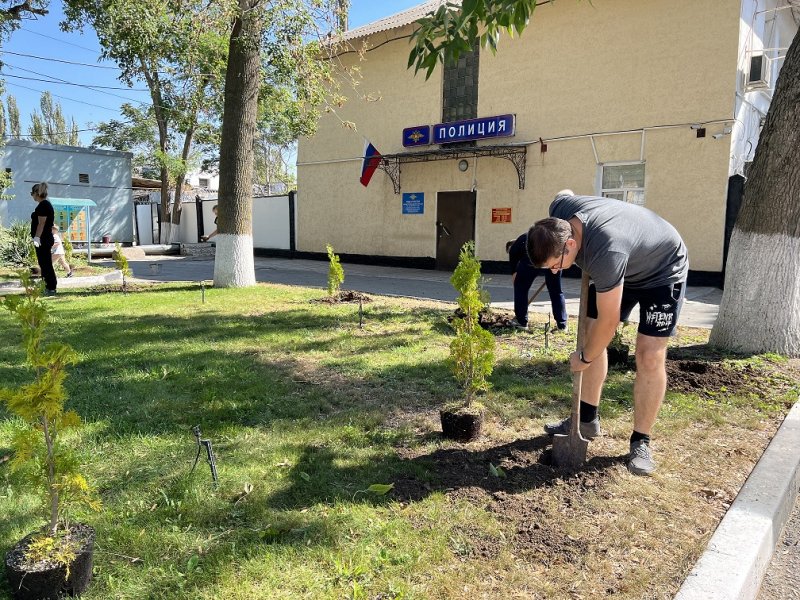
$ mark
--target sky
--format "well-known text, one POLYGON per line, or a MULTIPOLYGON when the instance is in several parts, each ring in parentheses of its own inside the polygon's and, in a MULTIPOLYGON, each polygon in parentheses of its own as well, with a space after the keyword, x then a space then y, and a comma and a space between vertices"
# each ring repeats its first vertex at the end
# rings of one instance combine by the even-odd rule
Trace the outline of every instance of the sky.
MULTIPOLYGON (((59 27, 63 14, 60 0, 51 0, 50 11, 47 16, 25 21, 0 48, 0 59, 3 64, 0 74, 4 84, 4 97, 9 94, 14 96, 20 111, 22 133, 27 134, 32 110, 38 110, 42 91, 49 91, 60 104, 68 124, 73 116, 79 128, 82 145, 89 146, 95 134, 91 129, 99 123, 120 117, 119 108, 124 102, 149 104, 149 95, 144 84, 138 83, 131 89, 117 79, 119 72, 112 61, 100 61, 100 47, 96 36, 90 26, 82 33, 63 33, 59 27), (105 89, 89 88, 89 86, 104 86, 105 89)), ((420 4, 424 0, 351 0, 350 17, 350 28, 355 28, 420 4)))

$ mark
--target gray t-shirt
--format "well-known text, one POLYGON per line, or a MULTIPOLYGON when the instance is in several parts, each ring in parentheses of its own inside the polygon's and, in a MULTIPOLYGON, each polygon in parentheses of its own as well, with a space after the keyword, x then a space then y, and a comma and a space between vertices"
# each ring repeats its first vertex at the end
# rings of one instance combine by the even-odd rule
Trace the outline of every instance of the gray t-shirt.
POLYGON ((622 284, 629 289, 648 289, 685 281, 688 271, 688 254, 685 245, 676 229, 668 222, 646 208, 616 200, 602 197, 561 195, 556 197, 550 207, 550 215, 565 220, 577 217, 583 225, 583 238, 582 245, 575 262, 592 277, 598 292, 606 292, 622 284))

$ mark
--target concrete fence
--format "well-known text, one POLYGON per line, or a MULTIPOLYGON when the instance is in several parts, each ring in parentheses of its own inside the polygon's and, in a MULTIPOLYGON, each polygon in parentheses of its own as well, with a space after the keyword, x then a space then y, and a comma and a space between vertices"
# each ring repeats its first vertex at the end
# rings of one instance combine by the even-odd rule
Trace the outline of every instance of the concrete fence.
MULTIPOLYGON (((294 250, 296 198, 295 191, 286 195, 254 197, 252 214, 253 222, 253 243, 255 249, 282 250, 294 250)), ((201 235, 208 235, 216 228, 212 209, 218 202, 217 198, 194 198, 186 195, 182 202, 181 221, 176 230, 172 232, 169 242, 189 244, 199 243, 201 235)), ((137 240, 139 245, 158 244, 161 227, 166 227, 160 221, 158 193, 146 200, 140 199, 135 203, 137 240)))

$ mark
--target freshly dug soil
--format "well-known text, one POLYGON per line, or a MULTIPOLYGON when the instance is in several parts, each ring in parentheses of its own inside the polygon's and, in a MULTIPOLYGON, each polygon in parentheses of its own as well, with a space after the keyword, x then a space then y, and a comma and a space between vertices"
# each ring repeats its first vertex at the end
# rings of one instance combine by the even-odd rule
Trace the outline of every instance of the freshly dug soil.
POLYGON ((357 302, 367 303, 372 302, 372 298, 360 292, 351 290, 343 290, 334 296, 328 296, 318 299, 312 300, 312 302, 316 302, 328 304, 349 303, 359 303, 357 302))
POLYGON ((706 397, 712 397, 721 391, 732 394, 750 393, 762 398, 770 397, 775 395, 776 385, 782 385, 770 377, 769 371, 748 364, 740 367, 726 366, 718 362, 695 360, 676 360, 668 358, 666 364, 669 389, 685 393, 692 393, 706 397))
MULTIPOLYGON (((544 487, 567 486, 574 489, 576 495, 591 489, 602 488, 613 467, 624 463, 625 456, 592 458, 578 471, 556 468, 551 465, 550 439, 545 434, 532 439, 520 440, 479 451, 454 448, 437 450, 431 454, 408 457, 411 462, 417 463, 434 476, 433 481, 407 477, 396 480, 391 495, 401 502, 417 501, 439 490, 453 501, 461 499, 480 506, 515 524, 515 535, 510 542, 514 553, 545 565, 551 565, 574 562, 586 552, 586 542, 565 535, 561 523, 549 523, 542 508, 531 502, 524 492, 544 487), (494 476, 489 469, 490 464, 499 470, 499 476, 494 476)), ((505 545, 501 540, 485 540, 478 536, 471 536, 471 553, 489 558, 496 556, 505 545)))
MULTIPOLYGON (((495 332, 498 330, 506 329, 515 327, 512 322, 514 316, 502 313, 498 313, 490 310, 479 313, 479 325, 485 329, 495 332)), ((453 318, 463 318, 466 314, 459 308, 454 311, 448 318, 448 322, 452 323, 453 318)))

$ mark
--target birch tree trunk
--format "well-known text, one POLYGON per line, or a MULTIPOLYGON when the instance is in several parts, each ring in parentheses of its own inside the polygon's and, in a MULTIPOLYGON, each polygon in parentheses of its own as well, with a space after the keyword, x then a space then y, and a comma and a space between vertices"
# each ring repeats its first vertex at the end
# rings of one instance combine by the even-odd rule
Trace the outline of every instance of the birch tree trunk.
POLYGON ((214 283, 215 287, 242 287, 255 285, 252 228, 252 188, 254 145, 261 72, 260 68, 261 32, 258 6, 259 0, 239 0, 239 13, 234 22, 230 40, 225 83, 222 137, 220 148, 220 176, 214 283))
POLYGON ((789 49, 778 79, 774 96, 764 124, 746 185, 742 205, 731 238, 723 296, 719 316, 711 333, 710 344, 731 350, 752 353, 773 352, 791 356, 800 356, 800 32, 797 33, 789 49))

